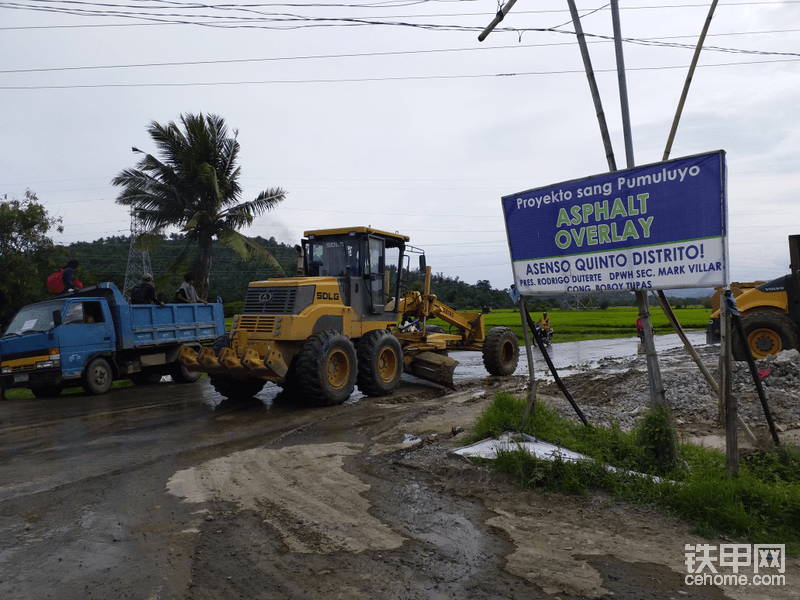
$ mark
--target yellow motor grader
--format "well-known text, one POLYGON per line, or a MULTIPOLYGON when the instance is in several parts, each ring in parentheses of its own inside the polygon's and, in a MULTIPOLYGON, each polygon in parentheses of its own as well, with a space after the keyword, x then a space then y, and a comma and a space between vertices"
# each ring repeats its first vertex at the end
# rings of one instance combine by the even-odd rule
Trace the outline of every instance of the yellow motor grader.
POLYGON ((407 244, 408 236, 362 227, 307 231, 298 250, 298 275, 249 283, 243 313, 234 317, 231 331, 197 353, 186 346, 179 359, 188 370, 208 371, 213 387, 227 398, 251 398, 269 381, 276 383, 301 402, 319 405, 341 404, 353 393, 355 385, 367 396, 388 396, 398 387, 403 371, 454 389, 453 375, 457 362, 448 355, 449 350, 480 350, 486 370, 493 376, 511 375, 517 366, 520 351, 515 333, 507 327, 497 327, 485 333, 482 313, 460 313, 442 303, 430 291, 430 273, 421 250, 407 244), (424 292, 404 290, 404 276, 412 254, 419 254, 420 269, 426 272, 424 292), (428 319, 436 317, 448 323, 450 331, 426 324, 428 319))

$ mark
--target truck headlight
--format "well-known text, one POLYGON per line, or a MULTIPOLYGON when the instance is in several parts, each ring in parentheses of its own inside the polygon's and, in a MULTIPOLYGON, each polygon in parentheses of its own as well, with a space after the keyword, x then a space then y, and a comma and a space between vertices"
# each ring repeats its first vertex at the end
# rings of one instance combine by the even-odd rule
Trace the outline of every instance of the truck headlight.
POLYGON ((40 361, 36 362, 36 368, 39 369, 48 368, 52 368, 56 365, 54 365, 54 361, 50 360, 46 361, 40 361))
POLYGON ((11 372, 11 368, 6 366, 7 367, 2 367, 0 370, 0 374, 10 374, 11 372))

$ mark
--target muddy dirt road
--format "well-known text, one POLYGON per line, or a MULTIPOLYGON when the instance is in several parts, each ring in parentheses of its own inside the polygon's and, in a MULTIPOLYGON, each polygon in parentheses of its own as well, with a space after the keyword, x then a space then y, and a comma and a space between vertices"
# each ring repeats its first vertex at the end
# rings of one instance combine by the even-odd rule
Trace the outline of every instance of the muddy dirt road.
POLYGON ((461 377, 455 393, 408 378, 399 392, 386 400, 355 396, 340 407, 308 409, 293 406, 267 386, 257 399, 236 403, 221 400, 205 379, 194 385, 176 385, 166 381, 154 386, 122 389, 101 397, 77 395, 51 400, 6 401, 0 404, 0 596, 3 600, 78 599, 284 599, 335 598, 344 600, 469 598, 482 599, 541 598, 797 598, 800 581, 797 559, 786 560, 785 586, 686 586, 685 544, 720 543, 692 535, 685 524, 600 497, 587 499, 533 494, 515 488, 512 482, 450 455, 497 390, 525 394, 527 375, 520 371, 510 378, 461 377))

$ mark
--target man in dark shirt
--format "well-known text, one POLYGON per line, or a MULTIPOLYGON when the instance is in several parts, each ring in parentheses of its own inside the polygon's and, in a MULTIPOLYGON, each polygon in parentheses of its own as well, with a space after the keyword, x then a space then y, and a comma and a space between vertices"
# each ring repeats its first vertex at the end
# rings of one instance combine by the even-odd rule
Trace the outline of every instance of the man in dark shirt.
POLYGON ((141 282, 131 289, 131 304, 157 304, 164 307, 165 303, 158 300, 155 288, 152 282, 153 278, 151 274, 145 273, 141 282))

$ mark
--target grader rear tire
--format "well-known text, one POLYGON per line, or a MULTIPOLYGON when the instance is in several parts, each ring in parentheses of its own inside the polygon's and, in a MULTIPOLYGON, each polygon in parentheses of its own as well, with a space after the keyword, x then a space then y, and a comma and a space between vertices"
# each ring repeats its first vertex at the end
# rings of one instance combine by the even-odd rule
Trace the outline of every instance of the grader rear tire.
POLYGON ((379 397, 391 394, 399 385, 403 370, 403 354, 400 342, 394 335, 385 330, 374 330, 363 336, 359 342, 356 349, 358 366, 357 385, 360 391, 369 397, 379 397))
POLYGON ((733 329, 732 344, 733 356, 736 361, 746 361, 746 344, 755 360, 760 360, 770 354, 777 355, 781 350, 793 349, 800 349, 797 329, 793 321, 787 316, 780 313, 768 311, 760 311, 740 317, 746 340, 742 339, 736 328, 733 329))
POLYGON ((515 333, 508 327, 495 327, 489 331, 484 340, 482 351, 485 368, 492 376, 505 376, 513 374, 516 369, 519 358, 519 344, 515 333))
POLYGON ((310 336, 297 356, 296 375, 301 401, 320 406, 330 406, 342 404, 354 391, 357 372, 357 357, 352 341, 342 333, 332 330, 326 330, 310 336))

